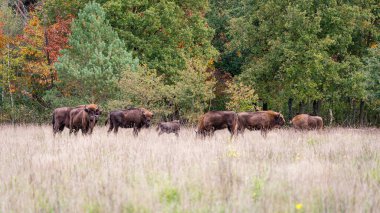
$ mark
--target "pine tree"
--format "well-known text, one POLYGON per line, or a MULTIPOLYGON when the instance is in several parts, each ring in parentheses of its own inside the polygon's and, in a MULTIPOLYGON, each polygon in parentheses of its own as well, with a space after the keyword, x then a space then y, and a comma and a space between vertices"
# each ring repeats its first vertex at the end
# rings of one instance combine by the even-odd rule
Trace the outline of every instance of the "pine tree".
POLYGON ((121 71, 128 69, 135 70, 139 60, 133 58, 131 53, 126 51, 124 42, 121 41, 106 19, 105 13, 99 4, 95 3, 88 3, 80 13, 79 11, 78 18, 74 20, 71 29, 72 32, 69 38, 69 48, 62 51, 62 57, 59 57, 58 61, 55 65, 61 82, 60 87, 62 91, 67 90, 65 94, 84 98, 88 101, 95 102, 103 102, 117 93, 117 83, 121 77, 121 71))

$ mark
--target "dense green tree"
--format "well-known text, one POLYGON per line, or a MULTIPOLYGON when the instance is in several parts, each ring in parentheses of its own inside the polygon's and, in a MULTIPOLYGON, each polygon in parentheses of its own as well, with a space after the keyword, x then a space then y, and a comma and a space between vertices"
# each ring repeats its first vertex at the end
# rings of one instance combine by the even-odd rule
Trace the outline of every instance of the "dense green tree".
POLYGON ((200 113, 209 110, 233 109, 239 111, 250 110, 256 102, 266 108, 287 112, 289 119, 297 112, 320 114, 326 119, 332 114, 337 124, 352 125, 368 123, 379 124, 379 55, 378 46, 380 38, 380 6, 378 0, 287 1, 273 0, 170 0, 166 1, 128 0, 101 0, 87 4, 92 0, 53 0, 19 1, 1 0, 2 8, 0 12, 0 81, 2 119, 19 121, 18 113, 25 118, 38 114, 42 120, 48 115, 46 107, 69 105, 92 101, 101 102, 105 108, 124 107, 131 105, 148 107, 155 111, 159 118, 179 118, 195 121, 200 113), (44 82, 39 76, 44 78, 55 70, 49 66, 55 62, 54 58, 62 48, 66 48, 55 66, 59 70, 53 81, 44 82), (73 32, 67 49, 68 28, 61 27, 57 20, 69 20, 76 17, 72 27, 73 32), (20 31, 29 23, 34 23, 31 14, 37 14, 41 24, 32 24, 28 30, 20 31), (141 58, 141 66, 132 56, 141 58), (57 35, 57 29, 64 33, 57 35), (30 82, 37 83, 32 88, 30 82))
POLYGON ((200 114, 209 109, 211 99, 214 99, 214 92, 215 80, 210 72, 207 71, 207 66, 195 58, 186 62, 186 69, 179 71, 174 85, 166 85, 162 75, 158 75, 156 71, 148 69, 145 67, 139 67, 136 73, 127 70, 123 73, 123 77, 119 84, 121 91, 119 98, 109 102, 109 108, 125 108, 129 106, 142 106, 148 108, 154 112, 157 119, 184 119, 191 122, 196 122, 200 114))
POLYGON ((241 73, 241 67, 244 61, 243 53, 236 48, 232 48, 230 44, 233 36, 228 30, 231 26, 231 19, 239 17, 244 13, 244 5, 248 2, 237 0, 210 0, 210 9, 207 14, 207 21, 210 26, 215 29, 215 33, 212 42, 213 46, 219 51, 220 55, 218 59, 215 64, 216 69, 229 73, 233 75, 237 75, 241 73))
POLYGON ((71 29, 72 32, 69 38, 69 48, 62 51, 62 55, 55 64, 61 83, 61 89, 65 90, 69 89, 68 95, 79 96, 93 102, 103 102, 115 95, 117 90, 117 83, 121 77, 121 72, 126 69, 130 69, 134 70, 138 64, 137 60, 132 58, 132 54, 127 52, 123 41, 121 41, 116 33, 109 24, 105 17, 105 13, 99 4, 95 3, 88 3, 82 11, 78 14, 78 18, 74 20, 71 29))
POLYGON ((186 60, 196 57, 204 64, 214 57, 215 57, 217 52, 211 44, 211 40, 214 32, 212 28, 208 27, 204 17, 204 15, 208 8, 208 0, 170 1, 131 1, 113 0, 111 1, 106 1, 103 5, 112 26, 116 29, 120 36, 125 42, 127 47, 135 52, 143 64, 147 64, 149 68, 156 69, 159 74, 164 74, 169 83, 171 83, 178 70, 186 69, 186 60))
POLYGON ((376 45, 374 48, 371 48, 370 53, 365 59, 366 69, 365 68, 367 80, 366 84, 368 93, 368 100, 370 101, 377 112, 380 112, 380 47, 376 45))
POLYGON ((46 24, 52 24, 56 22, 58 17, 59 18, 66 19, 71 17, 72 16, 77 16, 78 13, 80 9, 83 9, 86 3, 90 2, 90 0, 45 0, 43 4, 43 9, 39 12, 43 13, 42 15, 46 17, 46 24))
POLYGON ((136 72, 132 72, 129 70, 124 70, 122 74, 122 78, 118 84, 121 92, 117 99, 109 101, 108 106, 109 109, 121 109, 126 108, 132 106, 139 107, 143 107, 147 108, 155 113, 155 118, 159 119, 162 117, 166 117, 172 114, 174 110, 174 105, 169 103, 173 103, 173 99, 172 88, 169 86, 164 84, 163 76, 159 76, 155 70, 152 70, 142 66, 139 66, 136 72))
POLYGON ((16 85, 21 81, 17 77, 18 70, 20 69, 20 60, 18 54, 18 50, 17 46, 19 42, 18 36, 22 34, 22 20, 8 5, 8 1, 2 1, 0 5, 0 89, 1 93, 0 110, 1 115, 0 120, 12 121, 12 124, 15 120, 16 113, 15 112, 17 100, 16 89, 16 85))
POLYGON ((226 105, 226 109, 231 110, 238 112, 247 111, 254 111, 259 108, 255 106, 258 100, 258 95, 256 94, 254 89, 250 86, 245 85, 241 82, 240 82, 236 80, 235 81, 231 81, 227 83, 227 90, 226 92, 229 98, 229 100, 226 105))
POLYGON ((375 16, 372 8, 365 7, 351 2, 338 2, 334 1, 322 2, 317 1, 311 2, 301 1, 246 1, 241 10, 246 11, 244 15, 231 19, 229 31, 232 35, 231 47, 236 48, 245 53, 242 79, 249 84, 253 84, 263 102, 268 103, 272 108, 282 110, 287 102, 291 104, 293 100, 300 103, 300 113, 305 103, 315 102, 341 100, 348 98, 352 100, 361 100, 365 95, 365 77, 363 69, 362 56, 366 54, 366 50, 369 44, 376 40, 375 16), (364 40, 362 35, 366 35, 364 40))
POLYGON ((209 111, 211 106, 210 105, 212 99, 215 98, 214 91, 215 93, 215 79, 210 71, 203 61, 195 58, 186 61, 186 69, 180 71, 175 83, 173 92, 174 96, 174 102, 176 107, 175 109, 178 113, 181 118, 184 118, 193 123, 197 122, 199 115, 203 114, 205 111, 209 111))

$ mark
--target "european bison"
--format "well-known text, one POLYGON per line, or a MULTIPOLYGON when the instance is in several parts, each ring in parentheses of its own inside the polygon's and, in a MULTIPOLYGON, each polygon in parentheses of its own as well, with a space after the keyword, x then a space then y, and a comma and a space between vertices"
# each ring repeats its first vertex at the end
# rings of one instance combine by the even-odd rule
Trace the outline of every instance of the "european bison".
POLYGON ((174 133, 178 138, 180 129, 180 124, 179 120, 174 120, 176 121, 166 122, 160 122, 158 125, 156 129, 156 131, 160 131, 159 132, 158 134, 160 135, 164 133, 169 133, 167 134, 174 133))
POLYGON ((231 111, 210 111, 201 116, 199 119, 197 131, 196 131, 198 136, 199 135, 203 137, 213 135, 216 130, 220 130, 228 127, 228 131, 231 133, 231 137, 237 133, 238 120, 238 116, 235 112, 231 111))
POLYGON ((322 129, 323 127, 323 120, 321 117, 317 116, 313 116, 306 114, 299 114, 294 117, 291 122, 293 125, 295 129, 301 130, 305 130, 322 129))
POLYGON ((54 136, 57 132, 61 133, 64 129, 65 127, 70 128, 70 112, 72 109, 79 108, 84 108, 85 105, 79 105, 81 106, 73 107, 66 107, 56 108, 53 112, 52 118, 53 132, 54 136))
POLYGON ((119 127, 124 128, 133 128, 133 136, 137 136, 141 128, 145 126, 145 127, 149 127, 150 126, 150 122, 153 116, 153 113, 149 111, 144 108, 129 108, 131 109, 119 110, 113 111, 109 113, 108 118, 105 123, 106 126, 109 121, 109 125, 108 133, 114 130, 114 133, 117 133, 119 127))
POLYGON ((100 109, 99 108, 96 104, 89 104, 91 105, 86 105, 83 107, 75 108, 70 111, 70 135, 73 131, 74 132, 75 136, 80 129, 84 135, 87 134, 92 134, 94 126, 95 126, 98 120, 101 113, 100 109))
POLYGON ((245 129, 251 130, 261 130, 261 133, 265 138, 267 134, 267 131, 272 129, 272 128, 284 126, 285 122, 283 115, 280 113, 272 111, 260 111, 256 112, 244 112, 238 113, 239 122, 238 127, 238 132, 243 134, 245 129))

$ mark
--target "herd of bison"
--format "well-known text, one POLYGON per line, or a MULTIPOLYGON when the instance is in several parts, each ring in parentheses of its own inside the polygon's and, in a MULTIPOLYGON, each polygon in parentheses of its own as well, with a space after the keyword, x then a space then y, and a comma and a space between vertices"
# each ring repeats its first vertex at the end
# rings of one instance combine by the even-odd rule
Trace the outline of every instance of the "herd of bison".
MULTIPOLYGON (((232 136, 243 133, 245 129, 252 130, 261 130, 262 135, 266 136, 268 130, 281 127, 285 124, 285 120, 282 114, 277 112, 271 111, 243 112, 237 113, 233 111, 210 111, 199 117, 196 133, 200 137, 212 136, 215 131, 227 128, 232 136)), ((94 128, 97 123, 102 112, 96 104, 90 104, 88 105, 82 105, 75 107, 64 107, 58 108, 53 111, 52 122, 54 135, 63 131, 65 127, 69 128, 70 134, 74 132, 75 136, 80 129, 83 134, 91 134, 94 128)), ((137 136, 141 128, 150 126, 154 114, 145 108, 130 108, 126 109, 111 111, 108 115, 105 125, 109 125, 108 133, 112 132, 117 133, 119 128, 133 128, 133 135, 137 136)), ((323 129, 323 121, 321 117, 304 114, 298 114, 290 122, 295 129, 302 130, 323 129)), ((169 122, 159 122, 156 129, 159 135, 166 133, 174 133, 178 137, 180 129, 180 122, 177 120, 169 122)))

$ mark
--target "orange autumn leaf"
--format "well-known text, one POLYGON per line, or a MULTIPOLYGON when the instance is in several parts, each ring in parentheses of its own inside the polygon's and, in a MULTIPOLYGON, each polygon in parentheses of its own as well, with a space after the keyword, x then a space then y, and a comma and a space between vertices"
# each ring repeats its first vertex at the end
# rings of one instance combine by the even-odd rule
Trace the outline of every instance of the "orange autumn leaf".
POLYGON ((46 31, 47 35, 46 34, 48 42, 45 48, 45 50, 49 56, 49 57, 52 62, 52 63, 56 62, 58 58, 60 55, 59 51, 63 49, 68 48, 68 38, 71 32, 70 30, 70 26, 73 19, 73 16, 69 16, 67 19, 63 19, 59 17, 57 17, 56 23, 48 27, 46 31))

